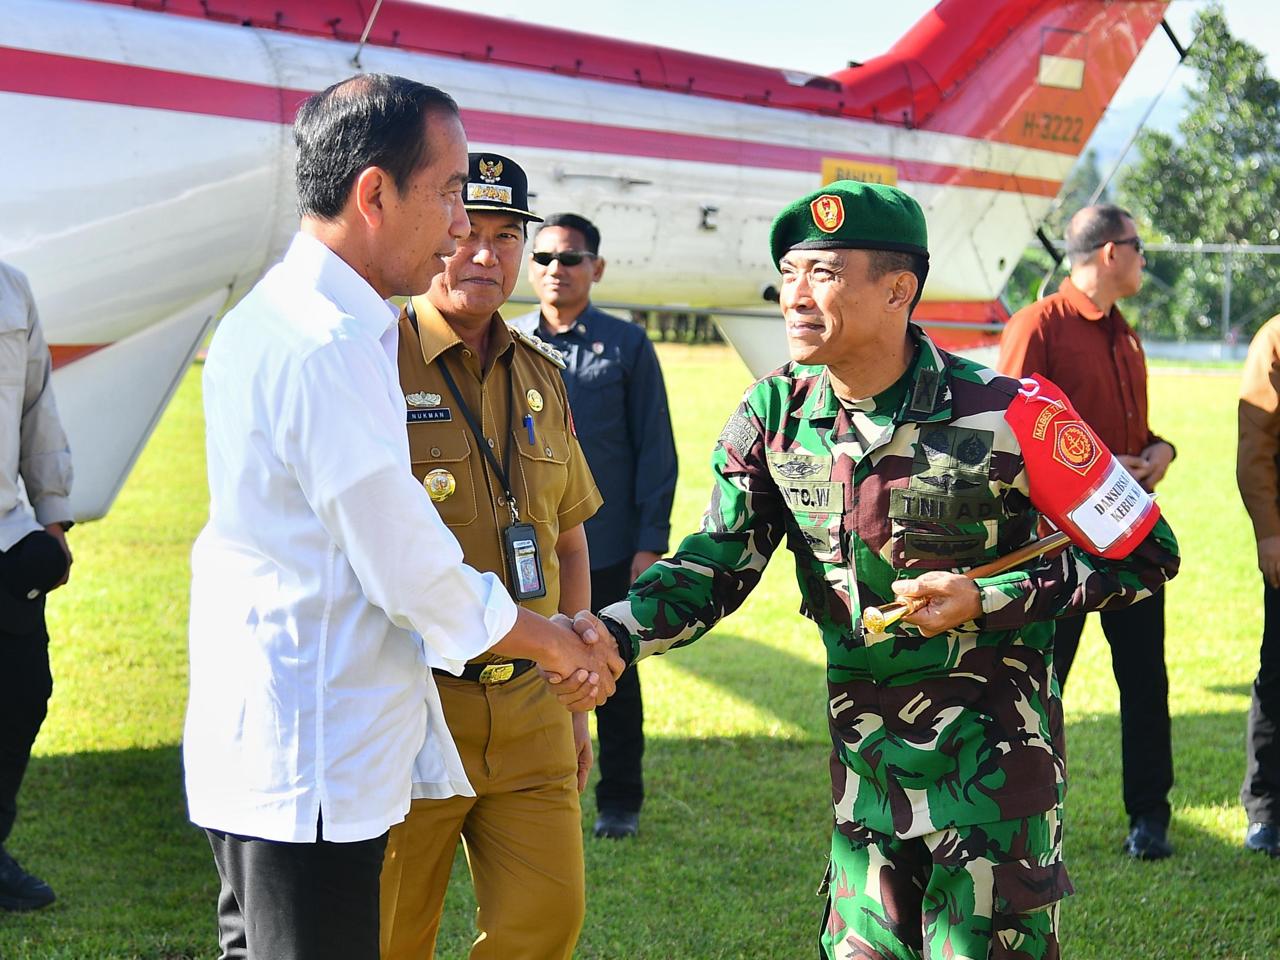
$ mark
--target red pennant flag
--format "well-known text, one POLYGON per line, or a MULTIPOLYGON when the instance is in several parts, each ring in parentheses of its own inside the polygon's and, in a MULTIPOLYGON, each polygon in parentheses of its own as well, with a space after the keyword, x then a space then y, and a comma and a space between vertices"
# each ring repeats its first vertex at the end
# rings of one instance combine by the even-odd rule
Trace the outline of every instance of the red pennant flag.
POLYGON ((1068 535, 1075 544, 1092 553, 1112 559, 1126 558, 1152 529, 1160 514, 1157 504, 1107 448, 1073 407, 1063 391, 1044 377, 1037 375, 1021 381, 1022 389, 1004 414, 1021 446, 1030 486, 1031 498, 1037 509, 1068 535))

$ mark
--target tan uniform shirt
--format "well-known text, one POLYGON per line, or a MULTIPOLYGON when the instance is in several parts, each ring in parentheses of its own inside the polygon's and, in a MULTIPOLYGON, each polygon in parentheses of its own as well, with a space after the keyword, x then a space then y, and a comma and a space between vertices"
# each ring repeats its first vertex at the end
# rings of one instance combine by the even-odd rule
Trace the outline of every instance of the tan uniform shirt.
POLYGON ((1259 329, 1250 345, 1243 372, 1238 413, 1237 480, 1241 495, 1254 527, 1257 540, 1280 534, 1280 485, 1277 481, 1280 462, 1280 316, 1271 319, 1259 329))
POLYGON ((545 617, 559 610, 559 562, 554 548, 561 532, 582 523, 603 503, 573 430, 566 393, 558 366, 533 347, 517 338, 498 314, 494 314, 487 370, 425 297, 414 297, 419 333, 403 311, 400 321, 398 362, 401 386, 406 397, 406 418, 413 473, 421 483, 432 470, 445 469, 455 478, 455 492, 434 504, 462 547, 466 562, 478 570, 496 572, 511 589, 503 553, 502 532, 512 521, 501 482, 471 432, 464 415, 441 374, 440 361, 447 361, 450 373, 498 462, 502 463, 510 431, 512 458, 510 478, 522 521, 535 528, 547 592, 545 596, 522 604, 545 617), (532 416, 534 443, 530 442, 525 416, 532 416))

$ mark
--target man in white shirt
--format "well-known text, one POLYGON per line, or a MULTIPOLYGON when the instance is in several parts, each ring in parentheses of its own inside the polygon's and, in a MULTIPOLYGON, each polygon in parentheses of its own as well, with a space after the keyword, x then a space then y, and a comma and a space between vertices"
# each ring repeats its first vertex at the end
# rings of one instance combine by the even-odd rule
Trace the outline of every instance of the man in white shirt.
POLYGON ((224 318, 210 347, 204 374, 211 517, 192 550, 191 689, 184 743, 190 818, 208 832, 220 876, 219 927, 223 960, 376 960, 378 953, 378 880, 387 831, 408 810, 411 780, 440 798, 471 792, 441 712, 430 668, 456 671, 482 651, 535 660, 549 673, 575 679, 557 695, 583 710, 610 694, 622 665, 611 637, 585 645, 570 631, 515 606, 496 577, 472 570, 410 469, 396 361, 398 312, 385 298, 424 291, 470 228, 461 195, 467 176, 467 146, 455 103, 439 90, 397 77, 367 74, 336 85, 304 102, 294 126, 301 229, 283 260, 224 318))
POLYGON ((0 910, 40 909, 56 899, 48 883, 25 871, 3 847, 16 819, 18 794, 34 742, 45 717, 52 687, 45 616, 45 593, 66 583, 71 561, 64 530, 71 526, 70 495, 72 468, 67 439, 59 421, 51 383, 52 364, 28 281, 20 271, 0 262, 0 910))

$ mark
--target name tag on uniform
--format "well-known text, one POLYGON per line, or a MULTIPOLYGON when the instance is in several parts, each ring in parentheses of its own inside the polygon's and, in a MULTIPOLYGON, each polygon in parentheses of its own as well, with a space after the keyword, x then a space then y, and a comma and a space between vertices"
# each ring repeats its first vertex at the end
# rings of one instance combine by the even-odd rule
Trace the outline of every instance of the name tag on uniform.
POLYGON ((452 420, 451 410, 447 408, 434 408, 432 409, 411 409, 406 411, 406 423, 437 422, 447 422, 452 420))
POLYGON ((843 482, 818 482, 807 483, 797 482, 779 483, 778 486, 786 502, 793 512, 815 514, 834 514, 843 512, 843 482))

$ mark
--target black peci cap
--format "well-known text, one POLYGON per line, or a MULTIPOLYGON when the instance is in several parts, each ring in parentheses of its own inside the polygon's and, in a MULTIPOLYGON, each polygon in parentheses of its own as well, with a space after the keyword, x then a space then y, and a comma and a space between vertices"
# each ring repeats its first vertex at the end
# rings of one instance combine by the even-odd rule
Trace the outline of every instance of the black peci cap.
POLYGON ((496 211, 514 213, 529 221, 542 222, 542 219, 528 210, 528 189, 527 176, 521 167, 511 159, 494 153, 472 152, 469 156, 469 180, 465 188, 465 208, 470 212, 496 211))

